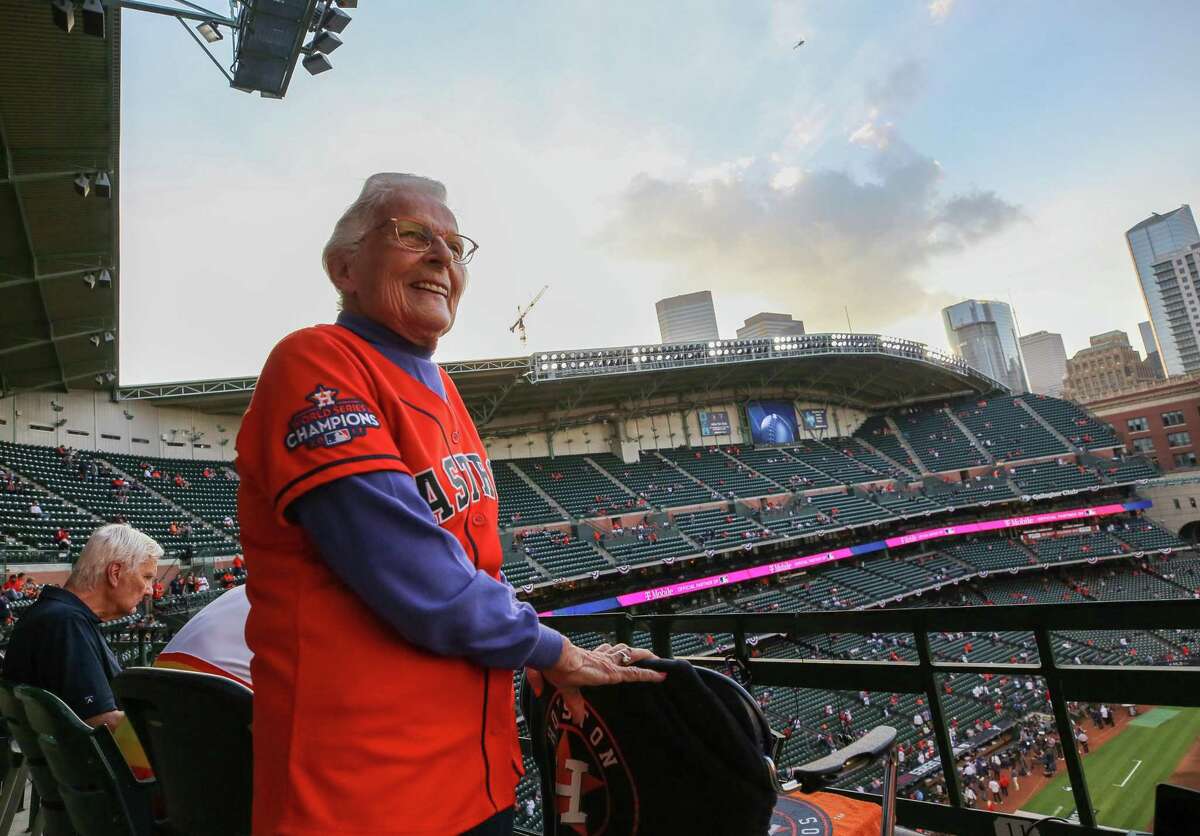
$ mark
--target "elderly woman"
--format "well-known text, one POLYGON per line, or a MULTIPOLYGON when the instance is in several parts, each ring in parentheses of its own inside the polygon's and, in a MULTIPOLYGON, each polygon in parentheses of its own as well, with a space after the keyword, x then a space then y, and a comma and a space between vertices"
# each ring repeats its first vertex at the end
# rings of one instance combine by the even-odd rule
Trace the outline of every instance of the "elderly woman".
POLYGON ((430 359, 440 339, 453 325, 476 243, 459 232, 442 184, 414 175, 376 174, 337 223, 323 253, 324 268, 342 299, 337 324, 307 328, 283 338, 267 360, 238 437, 239 511, 251 606, 246 632, 255 692, 255 834, 479 834, 510 832, 516 782, 522 769, 513 710, 513 671, 528 666, 568 690, 579 710, 578 686, 661 679, 661 674, 629 666, 649 654, 623 645, 584 650, 542 625, 501 576, 497 492, 483 445, 451 378, 430 359))

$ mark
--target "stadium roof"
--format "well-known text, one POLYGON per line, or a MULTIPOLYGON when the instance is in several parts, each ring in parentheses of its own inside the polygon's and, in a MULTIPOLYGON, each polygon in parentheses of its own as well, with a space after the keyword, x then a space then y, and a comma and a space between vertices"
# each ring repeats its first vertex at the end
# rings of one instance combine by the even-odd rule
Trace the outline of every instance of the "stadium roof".
POLYGON ((120 15, 114 7, 106 15, 107 38, 86 35, 79 24, 70 35, 53 26, 49 3, 0 0, 4 37, 0 39, 0 231, 0 394, 41 389, 101 388, 110 385, 104 373, 117 373, 117 183, 118 179, 120 15), (111 197, 102 197, 94 185, 89 197, 81 197, 73 184, 78 174, 93 176, 103 171, 111 182, 111 197), (111 285, 98 281, 103 269, 109 270, 111 285), (95 282, 93 290, 83 279, 89 274, 95 282))
MULTIPOLYGON (((869 335, 828 334, 788 338, 791 342, 760 340, 697 344, 571 350, 516 357, 444 364, 480 427, 514 432, 595 418, 641 414, 772 396, 869 409, 1002 391, 1004 387, 955 359, 933 352, 918 343, 869 335)), ((147 386, 121 387, 119 398, 194 408, 216 414, 242 414, 256 383, 253 377, 147 386)))

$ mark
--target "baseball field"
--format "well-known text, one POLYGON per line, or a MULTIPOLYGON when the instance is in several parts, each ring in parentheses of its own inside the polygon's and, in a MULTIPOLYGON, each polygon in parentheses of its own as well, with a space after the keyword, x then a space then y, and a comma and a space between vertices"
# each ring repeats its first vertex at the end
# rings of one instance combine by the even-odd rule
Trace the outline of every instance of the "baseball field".
MULTIPOLYGON (((1119 735, 1083 758, 1084 770, 1099 824, 1118 828, 1149 829, 1152 820, 1155 788, 1173 774, 1200 737, 1200 709, 1157 707, 1131 720, 1119 735)), ((1076 810, 1065 765, 1060 760, 1058 776, 1022 807, 1025 812, 1070 817, 1076 810)))

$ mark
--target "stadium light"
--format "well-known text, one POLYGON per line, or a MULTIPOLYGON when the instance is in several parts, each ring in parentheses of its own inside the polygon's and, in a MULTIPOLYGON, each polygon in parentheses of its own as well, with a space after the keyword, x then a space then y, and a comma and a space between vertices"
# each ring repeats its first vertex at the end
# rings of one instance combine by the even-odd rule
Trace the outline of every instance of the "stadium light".
POLYGON ((76 193, 85 198, 90 194, 91 188, 91 182, 86 174, 81 173, 76 176, 73 182, 76 193))
POLYGON ((335 6, 331 6, 326 11, 321 20, 320 28, 337 33, 341 33, 352 20, 351 16, 341 9, 335 6))
POLYGON ((105 171, 100 171, 95 174, 93 178, 93 187, 97 197, 105 199, 110 199, 112 195, 112 190, 109 175, 105 171))
POLYGON ((107 268, 100 271, 98 282, 106 287, 111 285, 112 279, 111 273, 107 268))
POLYGON ((223 36, 216 23, 211 21, 206 21, 199 24, 195 27, 205 41, 211 44, 222 40, 223 36))
POLYGON ((101 38, 105 37, 106 33, 105 18, 105 10, 101 0, 84 0, 82 7, 83 27, 86 34, 101 38))
POLYGON ((313 76, 332 69, 332 65, 328 58, 323 54, 314 52, 303 59, 302 64, 305 69, 313 76))
POLYGON ((110 343, 114 341, 114 335, 111 331, 107 331, 103 333, 103 338, 106 343, 110 343))
POLYGON ((99 385, 103 385, 106 379, 100 374, 96 374, 93 379, 99 385))
POLYGON ((104 373, 105 380, 110 383, 114 381, 116 378, 115 374, 110 371, 104 373))
POLYGON ((70 33, 74 26, 74 4, 69 0, 53 0, 51 7, 52 20, 55 26, 66 33, 70 33))
POLYGON ((312 52, 328 55, 341 46, 343 42, 339 36, 329 31, 322 31, 317 34, 306 48, 312 52))
POLYGON ((89 288, 94 291, 97 281, 95 274, 88 273, 83 276, 83 281, 89 288))
POLYGON ((101 342, 101 338, 99 334, 93 335, 88 339, 95 347, 99 348, 101 342))

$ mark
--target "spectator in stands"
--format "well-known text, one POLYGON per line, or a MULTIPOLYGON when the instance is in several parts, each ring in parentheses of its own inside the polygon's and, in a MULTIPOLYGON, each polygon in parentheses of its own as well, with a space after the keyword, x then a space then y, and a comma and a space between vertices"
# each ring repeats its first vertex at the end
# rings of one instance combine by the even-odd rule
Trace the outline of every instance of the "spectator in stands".
POLYGON ((49 587, 43 591, 38 602, 29 608, 15 627, 4 660, 4 677, 13 683, 34 685, 57 695, 89 726, 106 725, 115 731, 123 719, 108 683, 122 669, 98 628, 101 621, 130 615, 151 591, 162 549, 152 538, 128 526, 105 525, 90 535, 63 588, 49 587))
POLYGON ((252 688, 250 667, 251 653, 245 642, 245 626, 250 607, 245 587, 241 586, 224 593, 203 608, 179 630, 155 660, 155 667, 179 668, 224 676, 252 688))
POLYGON ((222 519, 223 526, 227 529, 233 529, 235 526, 235 522, 231 515, 227 515, 222 519))
POLYGON ((62 551, 68 551, 71 547, 70 532, 61 527, 56 530, 54 537, 55 545, 62 551))
POLYGON ((459 235, 440 183, 409 175, 380 174, 369 178, 360 196, 338 221, 323 253, 323 265, 341 297, 339 322, 295 332, 276 345, 265 365, 238 437, 239 519, 247 554, 251 608, 246 631, 255 685, 254 832, 381 832, 395 829, 396 811, 420 811, 421 827, 431 833, 511 833, 520 756, 512 710, 512 671, 528 665, 562 688, 573 717, 582 720, 581 685, 661 680, 661 674, 629 665, 650 655, 621 645, 584 650, 544 625, 499 576, 498 507, 482 444, 453 383, 431 359, 440 337, 450 330, 467 277, 463 264, 476 245, 459 235), (441 467, 423 470, 455 451, 462 457, 455 483, 441 467), (320 414, 335 404, 348 420, 331 430, 320 414), (330 633, 356 646, 351 654, 328 653, 330 633), (329 627, 308 629, 315 611, 329 627))
POLYGON ((30 505, 28 510, 31 516, 35 518, 40 518, 43 514, 43 510, 37 500, 35 499, 30 505))

